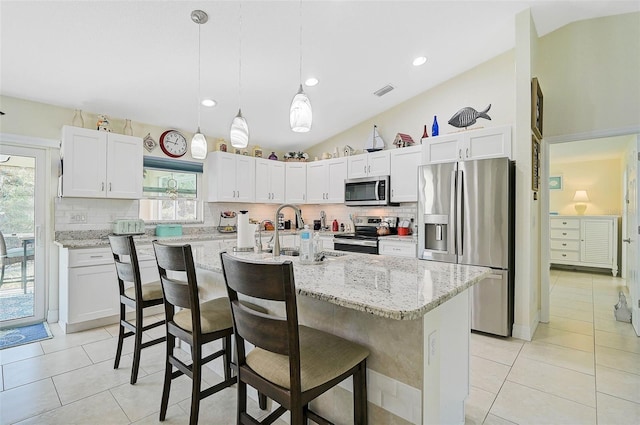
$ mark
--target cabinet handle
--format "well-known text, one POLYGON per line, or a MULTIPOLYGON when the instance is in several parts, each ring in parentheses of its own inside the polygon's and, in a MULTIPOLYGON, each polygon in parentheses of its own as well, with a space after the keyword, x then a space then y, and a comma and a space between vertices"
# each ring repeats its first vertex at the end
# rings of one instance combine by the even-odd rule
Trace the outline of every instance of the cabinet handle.
POLYGON ((562 246, 566 246, 566 243, 563 243, 562 246))
POLYGON ((367 173, 366 166, 366 164, 363 168, 363 173, 366 174, 367 173))
POLYGON ((368 173, 370 173, 370 164, 368 167, 368 171, 367 169, 368 173))
POLYGON ((90 258, 103 258, 103 255, 90 255, 90 258))
POLYGON ((112 184, 110 181, 109 186, 109 192, 113 191, 112 190, 112 184))
POLYGON ((466 148, 466 156, 468 159, 469 155, 469 148, 466 148))
POLYGON ((238 189, 237 194, 238 199, 240 197, 240 193, 238 189))
POLYGON ((566 257, 566 254, 562 254, 563 257, 566 257))
POLYGON ((101 184, 101 191, 104 191, 104 187, 105 185, 103 181, 101 184))
POLYGON ((459 159, 462 159, 462 149, 459 149, 459 159))
POLYGON ((568 234, 565 232, 561 233, 565 236, 568 234))
POLYGON ((568 223, 566 222, 562 222, 563 225, 566 225, 568 223))

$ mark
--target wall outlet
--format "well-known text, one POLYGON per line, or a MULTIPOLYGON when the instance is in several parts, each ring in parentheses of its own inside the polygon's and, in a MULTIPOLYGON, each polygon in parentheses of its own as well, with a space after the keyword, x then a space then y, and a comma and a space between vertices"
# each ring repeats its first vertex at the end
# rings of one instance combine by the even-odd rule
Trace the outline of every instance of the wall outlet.
POLYGON ((428 339, 428 364, 430 365, 436 358, 438 347, 437 348, 438 341, 437 334, 437 330, 435 330, 429 334, 428 339))
POLYGON ((86 213, 75 213, 77 214, 72 214, 70 217, 70 221, 73 223, 85 223, 87 219, 86 213))

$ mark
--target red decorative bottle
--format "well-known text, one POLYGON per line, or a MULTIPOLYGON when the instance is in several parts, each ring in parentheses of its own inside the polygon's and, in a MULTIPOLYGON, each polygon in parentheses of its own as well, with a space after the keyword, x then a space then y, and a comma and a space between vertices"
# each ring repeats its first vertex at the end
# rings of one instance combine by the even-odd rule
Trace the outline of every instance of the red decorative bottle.
POLYGON ((336 219, 335 218, 332 224, 332 231, 337 232, 339 227, 338 223, 336 219))
POLYGON ((424 125, 424 129, 423 134, 421 138, 421 144, 424 143, 424 139, 428 138, 427 125, 424 125))

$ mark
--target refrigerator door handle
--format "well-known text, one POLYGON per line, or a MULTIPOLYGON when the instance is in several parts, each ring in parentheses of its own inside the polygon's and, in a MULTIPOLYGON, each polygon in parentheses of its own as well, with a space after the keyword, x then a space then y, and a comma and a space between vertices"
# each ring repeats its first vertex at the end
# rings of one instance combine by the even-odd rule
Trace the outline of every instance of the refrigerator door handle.
POLYGON ((451 242, 453 245, 453 254, 458 256, 458 242, 457 238, 458 230, 458 224, 456 220, 458 213, 456 208, 457 204, 456 198, 457 178, 457 169, 454 169, 451 173, 451 189, 449 221, 449 226, 448 224, 449 232, 447 244, 448 246, 451 242))
POLYGON ((490 274, 486 276, 485 279, 489 279, 502 280, 503 278, 503 276, 499 274, 490 274))
POLYGON ((463 246, 463 229, 464 217, 463 198, 464 176, 464 172, 461 170, 457 172, 456 193, 456 239, 456 252, 458 256, 462 256, 464 251, 463 246))

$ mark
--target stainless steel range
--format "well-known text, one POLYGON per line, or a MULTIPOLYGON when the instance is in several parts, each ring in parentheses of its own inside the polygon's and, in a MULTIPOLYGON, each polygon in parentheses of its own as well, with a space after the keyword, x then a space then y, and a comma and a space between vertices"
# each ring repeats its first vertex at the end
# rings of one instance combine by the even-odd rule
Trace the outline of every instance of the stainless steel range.
POLYGON ((343 251, 374 254, 378 254, 379 228, 384 229, 379 232, 384 234, 388 231, 387 235, 393 235, 397 234, 397 230, 398 218, 385 216, 359 216, 353 218, 354 224, 354 233, 338 234, 334 235, 334 250, 343 251))

